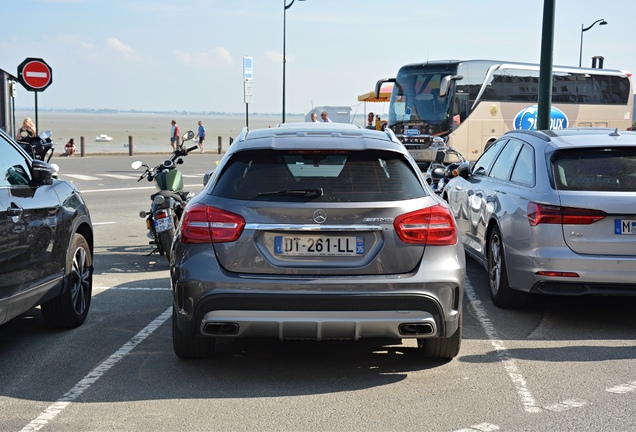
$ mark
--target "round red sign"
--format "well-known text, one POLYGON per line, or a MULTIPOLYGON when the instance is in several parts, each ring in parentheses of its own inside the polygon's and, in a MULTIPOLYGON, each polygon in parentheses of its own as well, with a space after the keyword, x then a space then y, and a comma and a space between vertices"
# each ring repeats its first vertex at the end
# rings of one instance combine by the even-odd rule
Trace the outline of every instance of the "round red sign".
POLYGON ((52 71, 48 64, 41 59, 32 58, 28 58, 22 62, 18 68, 18 79, 29 91, 42 91, 52 83, 52 71))

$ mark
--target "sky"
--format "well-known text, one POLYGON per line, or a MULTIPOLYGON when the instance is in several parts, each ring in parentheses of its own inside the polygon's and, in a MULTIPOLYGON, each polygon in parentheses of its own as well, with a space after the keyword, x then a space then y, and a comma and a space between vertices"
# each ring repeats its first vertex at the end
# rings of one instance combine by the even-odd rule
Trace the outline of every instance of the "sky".
MULTIPOLYGON (((285 112, 303 114, 318 106, 350 106, 353 113, 364 111, 358 96, 373 90, 378 79, 394 77, 402 65, 430 60, 459 59, 488 59, 540 63, 544 1, 474 0, 433 1, 427 0, 297 0, 283 13, 290 0, 11 0, 2 2, 3 23, 0 27, 0 68, 16 76, 18 65, 28 57, 43 59, 52 69, 52 84, 37 96, 39 109, 96 109, 246 113, 281 113, 283 97, 283 25, 286 29, 285 112), (253 57, 253 103, 244 104, 243 56, 253 57)), ((636 73, 636 43, 633 29, 636 6, 634 0, 555 0, 553 64, 578 66, 582 29, 603 18, 609 25, 596 25, 583 34, 583 66, 591 65, 591 56, 602 55, 606 69, 620 69, 636 73)), ((16 107, 34 107, 35 94, 18 85, 16 107)), ((382 103, 367 103, 366 111, 387 112, 382 103)))

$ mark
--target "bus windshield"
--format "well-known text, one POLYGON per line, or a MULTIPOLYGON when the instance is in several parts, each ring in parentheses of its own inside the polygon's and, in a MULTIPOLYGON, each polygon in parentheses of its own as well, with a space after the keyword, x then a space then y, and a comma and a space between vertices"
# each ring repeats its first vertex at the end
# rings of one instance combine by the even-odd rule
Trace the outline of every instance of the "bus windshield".
POLYGON ((440 86, 444 76, 455 75, 456 64, 454 68, 444 66, 423 68, 419 67, 410 68, 406 67, 401 69, 396 79, 391 98, 389 114, 389 126, 402 125, 396 133, 402 133, 404 125, 408 128, 415 127, 424 133, 433 135, 449 131, 451 127, 451 115, 450 108, 453 94, 452 87, 441 97, 440 92, 440 86))

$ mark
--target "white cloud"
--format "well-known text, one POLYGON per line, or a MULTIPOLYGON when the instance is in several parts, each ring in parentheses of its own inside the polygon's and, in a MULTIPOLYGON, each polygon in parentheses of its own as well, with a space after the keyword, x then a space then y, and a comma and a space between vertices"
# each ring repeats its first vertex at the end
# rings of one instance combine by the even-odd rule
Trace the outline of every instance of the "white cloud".
POLYGON ((125 44, 118 39, 113 37, 106 39, 106 44, 108 49, 114 52, 121 54, 128 59, 135 57, 135 51, 130 47, 125 44))
POLYGON ((211 68, 222 66, 231 66, 233 62, 232 56, 228 50, 222 47, 217 47, 207 52, 200 52, 192 54, 190 53, 175 50, 174 53, 185 66, 193 66, 211 68))

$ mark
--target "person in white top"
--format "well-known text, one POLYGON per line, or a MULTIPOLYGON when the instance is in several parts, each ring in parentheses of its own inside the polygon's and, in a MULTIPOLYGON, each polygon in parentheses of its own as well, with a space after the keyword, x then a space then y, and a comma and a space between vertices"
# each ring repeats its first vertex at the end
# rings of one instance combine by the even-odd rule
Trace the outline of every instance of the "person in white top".
POLYGON ((318 122, 317 118, 317 114, 314 112, 312 112, 311 115, 311 122, 318 122))
POLYGON ((322 122, 326 122, 330 123, 332 122, 328 117, 328 113, 326 111, 322 111, 321 115, 322 121, 322 122))

